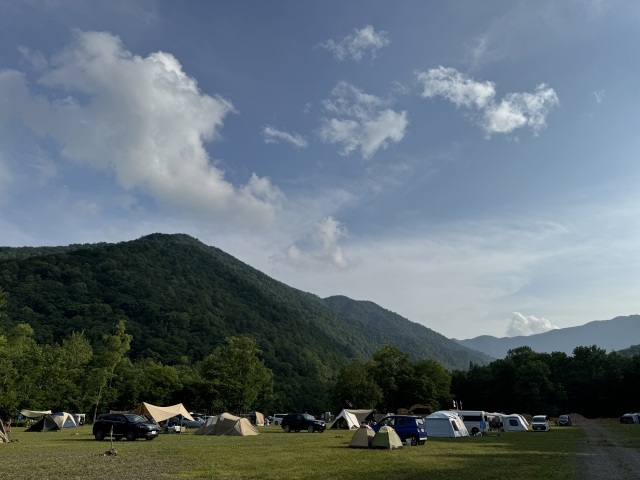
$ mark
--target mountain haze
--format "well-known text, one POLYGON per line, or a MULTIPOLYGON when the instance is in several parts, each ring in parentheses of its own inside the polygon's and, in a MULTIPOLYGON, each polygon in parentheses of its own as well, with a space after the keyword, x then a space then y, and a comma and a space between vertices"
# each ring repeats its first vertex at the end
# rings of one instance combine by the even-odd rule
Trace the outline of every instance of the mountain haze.
POLYGON ((557 351, 571 354, 576 346, 595 346, 609 351, 625 349, 638 342, 640 335, 640 315, 616 317, 610 320, 593 321, 581 326, 557 329, 542 333, 528 336, 507 337, 481 336, 465 340, 455 340, 462 345, 479 351, 496 358, 504 358, 509 350, 523 346, 530 346, 535 352, 546 353, 557 351))
MULTIPOLYGON (((7 328, 19 323, 28 323, 34 328, 36 339, 42 343, 58 342, 74 331, 82 331, 94 343, 120 319, 126 320, 127 332, 133 335, 130 355, 134 358, 148 357, 170 365, 200 361, 229 336, 249 335, 257 341, 266 365, 274 371, 277 394, 289 401, 288 408, 314 408, 310 397, 318 397, 322 406, 339 368, 350 359, 367 357, 386 342, 407 351, 415 359, 431 358, 450 368, 466 369, 470 362, 487 364, 487 357, 449 341, 454 353, 447 352, 447 339, 424 327, 395 315, 385 326, 380 307, 366 303, 372 318, 367 321, 364 310, 355 315, 342 313, 339 302, 297 290, 273 279, 220 250, 186 235, 153 234, 130 242, 90 245, 85 248, 24 248, 17 251, 5 247, 0 252, 0 286, 7 294, 8 302, 5 319, 0 319, 0 326, 7 328)), ((343 306, 350 301, 344 297, 343 306)))

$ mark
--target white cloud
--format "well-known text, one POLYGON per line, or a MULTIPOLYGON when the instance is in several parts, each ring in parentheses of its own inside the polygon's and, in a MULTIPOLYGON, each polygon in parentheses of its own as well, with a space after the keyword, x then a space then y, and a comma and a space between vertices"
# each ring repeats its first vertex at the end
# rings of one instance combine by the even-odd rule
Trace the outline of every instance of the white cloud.
POLYGON ((351 262, 347 259, 342 249, 338 244, 339 240, 347 236, 346 227, 334 218, 329 216, 324 218, 315 225, 310 236, 299 244, 290 245, 284 254, 274 255, 271 259, 277 263, 287 264, 303 270, 321 270, 326 271, 343 270, 350 266, 351 262))
POLYGON ((517 336, 525 336, 542 333, 559 328, 558 326, 554 325, 548 320, 544 318, 538 318, 534 316, 525 316, 518 312, 513 312, 506 334, 510 337, 517 336))
POLYGON ((351 33, 340 40, 335 40, 331 39, 320 45, 332 52, 335 58, 342 61, 352 59, 358 61, 368 54, 374 59, 377 51, 390 43, 386 32, 382 31, 376 32, 373 26, 369 25, 359 30, 356 29, 351 33))
POLYGON ((558 97, 553 89, 544 84, 538 85, 534 93, 508 93, 499 103, 495 99, 496 94, 494 84, 490 82, 478 82, 466 76, 455 69, 441 66, 424 72, 416 72, 418 80, 422 83, 423 89, 421 96, 428 99, 437 96, 443 97, 458 106, 474 109, 477 113, 477 121, 488 135, 499 133, 509 133, 516 129, 528 126, 536 136, 546 124, 546 118, 550 111, 559 104, 558 97))
POLYGON ((297 148, 305 148, 308 146, 308 142, 300 134, 291 133, 281 130, 279 130, 274 127, 268 125, 263 128, 263 135, 265 139, 265 143, 279 143, 279 141, 284 141, 291 144, 297 148))
POLYGON ((600 90, 598 91, 594 91, 593 94, 594 98, 596 103, 601 104, 604 100, 605 92, 604 90, 600 90))
POLYGON ((72 44, 51 59, 39 82, 48 91, 49 97, 30 93, 23 74, 15 71, 0 71, 0 101, 9 107, 4 115, 16 114, 39 135, 52 137, 60 146, 62 155, 76 163, 113 173, 121 186, 129 190, 140 190, 150 195, 159 203, 181 210, 208 216, 222 216, 247 225, 267 225, 273 223, 284 199, 280 191, 265 178, 259 178, 254 174, 246 185, 236 188, 224 179, 224 173, 213 165, 204 144, 218 137, 226 116, 234 111, 233 104, 221 97, 204 94, 199 90, 196 80, 188 76, 177 59, 169 53, 158 52, 142 57, 127 51, 118 38, 108 33, 78 32, 72 44))
POLYGON ((493 82, 478 82, 466 77, 456 69, 440 66, 425 72, 417 72, 418 79, 423 85, 423 90, 421 96, 425 98, 431 98, 435 96, 441 96, 458 106, 482 108, 492 102, 495 95, 495 88, 493 82))
POLYGON ((341 145, 340 154, 347 155, 358 149, 363 158, 368 159, 380 149, 384 149, 392 142, 398 142, 403 139, 408 123, 407 111, 397 112, 387 107, 389 102, 375 96, 368 94, 345 82, 340 82, 331 93, 331 98, 324 101, 324 109, 335 116, 331 118, 323 118, 319 134, 322 140, 328 143, 341 145))

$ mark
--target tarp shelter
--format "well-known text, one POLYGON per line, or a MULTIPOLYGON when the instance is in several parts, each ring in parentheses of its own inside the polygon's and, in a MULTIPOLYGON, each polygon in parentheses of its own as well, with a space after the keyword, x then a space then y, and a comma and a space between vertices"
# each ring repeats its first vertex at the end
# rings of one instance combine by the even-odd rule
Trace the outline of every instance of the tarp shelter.
POLYGON ((451 438, 468 437, 469 435, 468 431, 463 422, 457 414, 453 412, 443 411, 437 411, 428 416, 424 419, 428 437, 446 437, 451 438))
POLYGON ((356 430, 348 447, 355 448, 369 448, 375 435, 375 431, 367 425, 364 425, 356 430))
POLYGON ((403 447, 403 445, 399 437, 393 428, 388 426, 382 426, 375 435, 371 443, 371 448, 386 449, 399 449, 403 447))
POLYGON ((506 431, 528 431, 528 423, 521 415, 517 414, 513 414, 509 415, 502 415, 502 428, 506 431))
POLYGON ((25 430, 28 432, 43 432, 59 430, 63 428, 70 428, 77 427, 77 422, 72 414, 65 412, 57 412, 50 414, 44 415, 41 419, 25 430))
POLYGON ((343 409, 333 422, 330 428, 333 429, 358 429, 363 423, 376 421, 375 415, 376 411, 367 409, 343 409))
POLYGON ((182 403, 166 407, 155 406, 145 402, 143 402, 134 410, 129 413, 139 414, 138 415, 151 417, 157 423, 159 423, 170 418, 177 416, 182 416, 190 420, 194 420, 182 403))
POLYGON ((51 414, 52 412, 51 410, 43 411, 33 411, 24 409, 20 412, 23 417, 34 419, 36 419, 48 414, 51 414))
POLYGON ((220 415, 208 418, 207 421, 194 432, 195 435, 235 436, 244 436, 256 435, 260 434, 247 418, 243 418, 232 415, 228 413, 224 413, 220 415))

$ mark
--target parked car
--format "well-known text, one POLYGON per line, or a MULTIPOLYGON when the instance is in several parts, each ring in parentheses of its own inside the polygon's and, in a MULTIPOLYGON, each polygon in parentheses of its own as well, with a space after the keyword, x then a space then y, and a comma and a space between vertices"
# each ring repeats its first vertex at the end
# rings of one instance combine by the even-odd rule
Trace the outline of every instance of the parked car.
POLYGON ((557 425, 562 426, 571 426, 572 424, 572 420, 570 416, 571 415, 560 415, 558 419, 557 425))
POLYGON ((147 440, 152 440, 157 437, 160 430, 158 425, 150 422, 145 418, 136 414, 104 414, 99 416, 93 426, 93 434, 96 440, 101 440, 112 435, 115 439, 119 440, 125 438, 131 442, 139 438, 144 438, 147 440))
POLYGON ((418 416, 402 415, 392 415, 386 417, 372 427, 376 432, 383 426, 389 426, 393 428, 403 442, 407 442, 408 438, 411 446, 423 445, 427 439, 427 433, 425 424, 423 418, 418 416))
POLYGON ((533 431, 550 431, 550 426, 549 417, 545 415, 537 415, 532 418, 531 425, 533 431))
POLYGON ((282 419, 287 415, 285 414, 274 414, 273 417, 273 423, 276 425, 281 425, 282 421, 282 419))
POLYGON ((292 431, 298 432, 302 430, 306 430, 310 433, 318 432, 321 433, 326 429, 326 425, 324 421, 318 420, 314 417, 306 413, 298 413, 296 414, 287 414, 282 418, 281 425, 284 431, 288 433, 292 431))
POLYGON ((181 424, 183 427, 190 428, 197 428, 201 426, 204 422, 205 420, 201 417, 196 417, 193 417, 193 421, 188 419, 183 417, 181 420, 181 424))

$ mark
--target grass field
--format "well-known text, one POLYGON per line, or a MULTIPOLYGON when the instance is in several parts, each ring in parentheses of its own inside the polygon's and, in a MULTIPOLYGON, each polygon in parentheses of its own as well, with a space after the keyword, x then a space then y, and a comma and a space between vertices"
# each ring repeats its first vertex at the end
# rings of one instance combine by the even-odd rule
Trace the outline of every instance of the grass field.
POLYGON ((286 433, 274 426, 259 428, 261 435, 250 437, 224 437, 196 436, 189 432, 163 435, 152 441, 112 442, 118 456, 102 456, 110 447, 110 441, 94 441, 90 425, 81 428, 45 433, 28 433, 16 428, 11 431, 11 444, 0 444, 0 460, 3 478, 45 479, 56 478, 119 478, 140 479, 161 478, 272 479, 426 479, 556 479, 568 480, 575 477, 574 453, 583 436, 581 427, 555 428, 548 432, 505 432, 461 439, 429 439, 424 446, 407 447, 394 451, 348 449, 352 432, 343 430, 318 433, 286 433))

